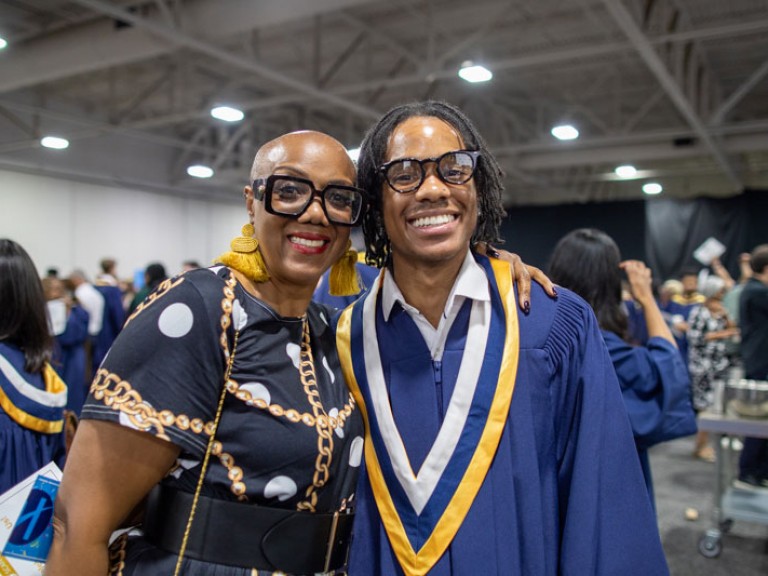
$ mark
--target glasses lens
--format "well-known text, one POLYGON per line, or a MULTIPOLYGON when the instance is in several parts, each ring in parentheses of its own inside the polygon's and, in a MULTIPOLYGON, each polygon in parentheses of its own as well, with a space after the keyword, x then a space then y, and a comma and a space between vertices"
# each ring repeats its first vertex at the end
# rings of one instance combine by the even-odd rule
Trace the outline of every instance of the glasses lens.
POLYGON ((438 169, 440 174, 444 181, 454 184, 462 184, 468 181, 472 176, 474 171, 475 165, 473 157, 468 153, 459 151, 446 154, 441 157, 438 162, 438 169))
POLYGON ((418 187, 422 180, 422 169, 419 162, 408 160, 395 161, 387 167, 386 176, 388 182, 395 190, 408 191, 418 187))
POLYGON ((280 178, 274 180, 272 185, 271 204, 272 210, 278 213, 289 215, 300 214, 312 198, 312 189, 309 184, 288 178, 280 178))
POLYGON ((360 215, 363 203, 363 198, 360 192, 352 189, 332 187, 327 187, 323 193, 326 212, 331 221, 344 224, 355 224, 360 215))

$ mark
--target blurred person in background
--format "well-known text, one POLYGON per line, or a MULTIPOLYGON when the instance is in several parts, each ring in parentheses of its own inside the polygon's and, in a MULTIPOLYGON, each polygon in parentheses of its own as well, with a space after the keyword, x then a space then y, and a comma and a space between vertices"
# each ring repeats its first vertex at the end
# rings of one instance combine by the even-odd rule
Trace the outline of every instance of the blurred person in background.
POLYGON ((47 305, 52 332, 55 342, 51 363, 59 375, 67 385, 68 391, 67 409, 78 415, 84 402, 89 384, 86 380, 86 344, 89 338, 88 329, 88 313, 71 298, 64 284, 59 278, 42 278, 42 283, 47 305))
POLYGON ((144 274, 144 285, 134 296, 129 306, 127 313, 129 317, 153 290, 168 278, 164 266, 159 263, 151 263, 146 268, 144 274))
MULTIPOLYGON (((725 378, 729 369, 733 363, 728 353, 728 342, 739 335, 739 330, 728 316, 722 301, 726 290, 726 282, 718 276, 710 275, 705 278, 699 291, 705 299, 704 303, 694 308, 689 315, 687 336, 689 345, 689 371, 692 382, 692 394, 694 409, 699 413, 711 407, 714 399, 714 381, 725 378)), ((706 461, 715 462, 715 453, 713 447, 709 445, 707 431, 698 431, 694 451, 694 456, 706 461)))
POLYGON ((698 292, 699 272, 693 268, 684 268, 680 275, 680 280, 682 287, 682 292, 672 296, 673 301, 684 306, 690 307, 704 303, 705 297, 698 292))
POLYGON ((67 387, 50 364, 53 343, 50 335, 42 286, 34 264, 25 250, 17 243, 8 239, 0 239, 0 494, 52 461, 63 468, 65 453, 63 429, 64 410, 67 402, 67 387))
POLYGON ((108 258, 102 260, 100 264, 103 272, 96 280, 95 287, 104 299, 104 310, 101 330, 93 340, 92 359, 92 369, 95 374, 103 359, 122 328, 126 316, 123 301, 124 295, 117 277, 117 265, 114 259, 108 258))
MULTIPOLYGON (((765 381, 768 380, 768 243, 756 247, 749 256, 752 275, 745 284, 740 297, 741 353, 745 378, 765 381)), ((768 488, 768 438, 744 438, 742 453, 740 457, 738 481, 742 487, 768 488)))
POLYGON ((574 291, 588 302, 595 313, 617 375, 632 428, 649 495, 653 503, 653 484, 647 449, 659 442, 681 436, 692 434, 696 431, 695 416, 690 403, 690 385, 687 373, 671 332, 663 317, 653 294, 651 271, 639 260, 622 261, 619 248, 610 236, 597 229, 578 229, 561 238, 552 254, 548 272, 552 281, 574 291), (622 270, 626 274, 630 291, 634 300, 642 309, 649 340, 645 346, 632 346, 628 340, 628 319, 622 306, 621 291, 622 270))
POLYGON ((105 258, 100 261, 101 273, 96 278, 95 286, 118 286, 117 263, 115 259, 111 258, 105 258))

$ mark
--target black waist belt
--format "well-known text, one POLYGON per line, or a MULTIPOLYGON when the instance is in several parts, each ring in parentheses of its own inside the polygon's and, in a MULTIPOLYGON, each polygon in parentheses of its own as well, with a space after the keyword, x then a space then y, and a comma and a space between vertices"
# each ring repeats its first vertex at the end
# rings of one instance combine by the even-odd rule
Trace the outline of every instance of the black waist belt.
MULTIPOLYGON (((200 495, 184 556, 208 562, 271 571, 280 571, 297 574, 311 574, 339 569, 346 561, 354 514, 320 514, 271 508, 215 499, 200 495)), ((159 548, 178 554, 180 549, 192 505, 193 495, 167 486, 156 486, 150 493, 146 507, 143 530, 147 539, 159 548)))

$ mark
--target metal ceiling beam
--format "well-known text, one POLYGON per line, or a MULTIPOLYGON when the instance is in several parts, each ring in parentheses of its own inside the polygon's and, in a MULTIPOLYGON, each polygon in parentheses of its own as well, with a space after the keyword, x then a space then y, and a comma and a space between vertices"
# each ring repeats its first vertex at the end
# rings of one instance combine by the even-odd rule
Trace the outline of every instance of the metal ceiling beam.
POLYGON ((756 85, 768 74, 768 59, 761 64, 745 82, 734 91, 712 116, 711 124, 720 124, 728 112, 756 85))
MULTIPOLYGON (((56 111, 41 107, 10 101, 0 101, 0 107, 49 118, 60 122, 88 127, 88 129, 73 133, 67 132, 66 137, 71 141, 98 136, 109 133, 119 134, 153 143, 172 147, 181 148, 188 146, 189 142, 182 140, 133 129, 126 126, 118 126, 82 117, 56 111)), ((36 139, 0 144, 0 153, 38 147, 40 142, 36 139)), ((196 150, 202 153, 209 153, 216 152, 204 147, 197 147, 196 150)))
POLYGON ((138 17, 131 13, 113 6, 100 0, 73 0, 79 4, 85 6, 116 18, 130 23, 180 47, 184 47, 209 56, 239 69, 256 74, 280 85, 357 114, 364 118, 378 119, 382 113, 374 109, 359 104, 317 88, 307 83, 297 80, 257 62, 252 61, 200 40, 194 35, 184 33, 153 21, 138 17))
POLYGON ((637 52, 660 83, 676 107, 706 146, 721 168, 731 184, 738 190, 743 189, 743 184, 732 165, 695 111, 683 92, 659 57, 652 45, 644 35, 627 9, 621 3, 614 0, 602 0, 605 7, 628 38, 637 52))
MULTIPOLYGON (((709 158, 708 150, 701 143, 691 146, 677 147, 668 139, 620 145, 613 144, 610 139, 597 139, 585 147, 562 146, 559 150, 536 151, 523 149, 514 155, 515 163, 522 170, 548 170, 570 166, 610 165, 626 163, 629 158, 638 169, 643 169, 643 162, 661 162, 676 159, 702 157, 709 158)), ((728 153, 736 154, 765 151, 765 133, 760 134, 740 135, 729 136, 723 139, 723 147, 728 153)), ((493 152, 501 158, 508 156, 495 148, 493 152)))
MULTIPOLYGON (((77 75, 158 57, 174 50, 176 45, 163 38, 148 37, 144 30, 133 28, 115 29, 113 21, 101 19, 78 26, 70 27, 54 34, 33 39, 15 48, 12 57, 7 56, 0 61, 0 93, 21 89, 77 75)), ((256 2, 249 0, 188 0, 179 14, 180 26, 188 36, 196 38, 225 38, 260 28, 268 28, 322 13, 365 5, 374 0, 263 0, 256 2)), ((114 4, 101 3, 100 6, 115 10, 122 15, 129 14, 114 4)), ((165 19, 158 13, 152 22, 160 25, 165 19)))

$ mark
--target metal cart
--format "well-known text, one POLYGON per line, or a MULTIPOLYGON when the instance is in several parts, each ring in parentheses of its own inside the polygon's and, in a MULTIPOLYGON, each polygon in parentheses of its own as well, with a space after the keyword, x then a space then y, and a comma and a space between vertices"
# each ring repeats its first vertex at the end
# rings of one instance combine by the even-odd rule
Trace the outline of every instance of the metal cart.
POLYGON ((713 558, 719 556, 722 550, 722 534, 729 531, 735 519, 762 524, 768 524, 768 490, 757 489, 753 490, 740 489, 732 485, 733 471, 736 465, 732 442, 734 436, 743 436, 768 438, 768 420, 742 418, 729 414, 705 413, 700 414, 698 424, 700 430, 708 431, 713 435, 716 454, 715 496, 713 514, 713 527, 707 530, 701 538, 698 545, 699 551, 704 557, 713 558))

